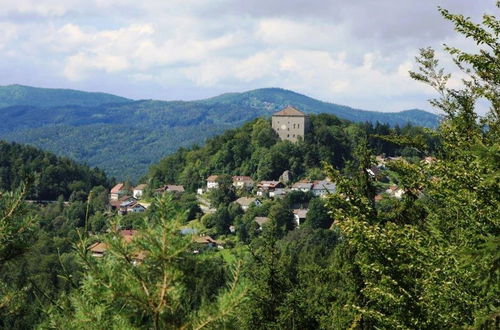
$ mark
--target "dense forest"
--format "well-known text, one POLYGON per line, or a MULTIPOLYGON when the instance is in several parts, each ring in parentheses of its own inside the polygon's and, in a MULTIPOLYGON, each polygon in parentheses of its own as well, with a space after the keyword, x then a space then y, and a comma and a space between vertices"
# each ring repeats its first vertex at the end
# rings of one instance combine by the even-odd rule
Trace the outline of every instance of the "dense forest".
POLYGON ((86 195, 95 186, 110 187, 110 182, 103 171, 96 168, 92 169, 87 166, 79 164, 67 158, 59 157, 49 152, 42 151, 36 148, 15 143, 10 143, 0 140, 0 190, 14 190, 24 184, 28 184, 27 198, 37 200, 50 200, 55 201, 61 196, 65 199, 72 199, 79 195, 86 195))
POLYGON ((449 75, 442 70, 432 48, 423 48, 417 58, 418 68, 410 76, 436 89, 439 96, 430 102, 447 115, 435 131, 414 127, 398 128, 353 124, 329 115, 312 116, 313 128, 306 140, 293 144, 277 140, 266 119, 259 119, 209 140, 205 146, 183 149, 152 167, 147 177, 151 184, 182 183, 189 189, 184 193, 146 194, 145 199, 150 204, 145 212, 120 215, 108 206, 108 192, 103 186, 93 187, 88 195, 65 204, 61 197, 57 203, 43 206, 25 203, 23 187, 0 192, 0 328, 15 329, 347 329, 498 329, 500 324, 500 122, 500 43, 500 21, 487 14, 480 25, 440 8, 441 15, 455 24, 455 29, 483 46, 473 54, 449 46, 446 50, 468 76, 462 89, 448 88, 449 75), (322 198, 298 190, 280 198, 265 198, 245 211, 233 202, 242 193, 232 186, 231 174, 248 175, 268 179, 287 169, 295 171, 296 179, 326 174, 337 188, 322 198), (402 189, 402 196, 379 199, 380 177, 368 173, 380 152, 399 154, 403 156, 386 164, 386 173, 402 189), (200 198, 191 191, 212 173, 220 174, 219 187, 204 195, 216 209, 204 215, 196 205, 200 198), (308 206, 309 211, 303 223, 294 226, 294 210, 308 206), (474 108, 478 98, 489 104, 488 114, 479 118, 474 108), (436 157, 430 162, 420 160, 431 152, 436 157))
POLYGON ((189 102, 145 100, 134 101, 99 93, 85 93, 76 91, 39 89, 20 86, 0 86, 0 104, 6 104, 0 110, 0 139, 30 144, 102 169, 110 176, 135 181, 146 171, 149 166, 180 147, 187 147, 203 143, 206 139, 259 117, 268 116, 288 105, 293 105, 308 113, 328 113, 356 122, 386 123, 395 126, 404 126, 408 123, 435 128, 439 122, 436 115, 420 110, 411 110, 392 113, 359 110, 334 104, 322 102, 291 91, 275 88, 260 89, 243 93, 226 94, 209 99, 189 102))

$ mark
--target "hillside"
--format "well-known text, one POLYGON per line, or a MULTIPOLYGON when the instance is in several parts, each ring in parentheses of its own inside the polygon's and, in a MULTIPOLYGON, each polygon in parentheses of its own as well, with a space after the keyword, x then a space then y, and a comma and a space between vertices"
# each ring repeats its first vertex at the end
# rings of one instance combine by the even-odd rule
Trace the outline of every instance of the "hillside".
MULTIPOLYGON (((319 101, 294 92, 276 88, 267 88, 241 93, 231 93, 204 100, 186 102, 182 101, 159 101, 151 100, 129 101, 118 102, 87 106, 82 104, 91 100, 80 100, 76 105, 64 105, 72 98, 60 99, 58 95, 66 95, 67 91, 57 90, 35 89, 39 100, 45 100, 37 105, 34 99, 18 98, 17 104, 0 109, 0 138, 11 141, 31 144, 103 169, 110 175, 118 178, 135 180, 152 164, 164 156, 180 148, 203 143, 206 138, 241 125, 245 122, 263 116, 267 116, 287 105, 292 105, 308 113, 327 113, 356 122, 379 122, 402 126, 408 123, 431 127, 436 127, 438 120, 438 116, 419 110, 413 110, 394 113, 370 112, 319 101), (27 105, 18 105, 25 101, 27 105)), ((0 104, 14 104, 11 98, 0 95, 0 104)), ((97 103, 111 100, 98 93, 94 102, 97 103)), ((80 93, 92 100, 94 93, 80 93)))
POLYGON ((384 154, 388 156, 423 156, 413 149, 402 147, 375 137, 375 135, 384 136, 397 134, 410 138, 420 138, 433 153, 436 144, 435 138, 420 127, 408 126, 398 131, 385 125, 359 125, 328 114, 311 114, 310 119, 310 130, 306 134, 304 139, 295 143, 280 140, 269 121, 259 118, 211 138, 201 147, 183 148, 154 164, 142 182, 148 182, 156 188, 166 184, 182 184, 187 191, 194 192, 205 185, 207 176, 220 174, 249 176, 256 180, 278 180, 281 174, 287 170, 291 171, 292 181, 306 178, 314 180, 324 178, 322 164, 326 163, 338 168, 344 168, 346 161, 352 160, 359 140, 367 136, 370 149, 376 154, 384 154))
POLYGON ((64 89, 37 88, 28 86, 18 85, 9 85, 7 86, 0 86, 0 108, 18 105, 28 105, 46 108, 67 105, 92 106, 108 103, 117 103, 129 101, 129 99, 105 93, 85 92, 76 90, 64 89))
POLYGON ((9 143, 0 140, 0 190, 8 191, 17 189, 24 183, 29 182, 30 188, 28 195, 28 199, 46 200, 55 200, 61 195, 68 199, 73 192, 80 192, 87 193, 95 186, 101 185, 109 189, 111 183, 106 177, 105 173, 97 168, 92 169, 67 158, 57 156, 49 152, 43 151, 33 147, 21 145, 16 143, 9 143))

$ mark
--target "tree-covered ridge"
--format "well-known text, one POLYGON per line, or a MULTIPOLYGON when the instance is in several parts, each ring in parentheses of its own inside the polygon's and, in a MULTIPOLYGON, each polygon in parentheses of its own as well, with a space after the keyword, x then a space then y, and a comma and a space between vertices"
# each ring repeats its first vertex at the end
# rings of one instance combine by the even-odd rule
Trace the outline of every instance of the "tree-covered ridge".
POLYGON ((218 136, 208 139, 203 147, 196 146, 188 149, 182 148, 175 153, 162 159, 159 163, 151 167, 148 174, 143 180, 157 187, 165 183, 181 183, 188 191, 194 191, 205 184, 205 179, 209 176, 215 174, 242 175, 249 176, 256 180, 277 180, 286 169, 292 172, 293 182, 303 178, 316 179, 323 179, 325 175, 322 170, 323 163, 331 164, 337 168, 343 168, 346 161, 351 160, 353 150, 359 139, 368 138, 375 153, 390 156, 400 155, 422 157, 423 153, 417 153, 411 148, 399 146, 393 143, 381 140, 378 136, 404 135, 410 138, 420 138, 432 151, 437 142, 431 134, 421 127, 409 126, 392 128, 387 125, 355 124, 328 114, 310 115, 311 129, 306 134, 305 139, 295 143, 280 140, 267 119, 260 118, 245 124, 240 128, 229 130, 218 136))
POLYGON ((78 164, 74 161, 67 158, 59 157, 49 152, 43 151, 36 148, 15 143, 10 143, 0 140, 0 190, 14 190, 26 183, 30 187, 26 195, 27 199, 44 200, 55 200, 61 195, 66 199, 70 198, 72 194, 78 194, 80 191, 86 194, 95 186, 100 186, 109 187, 110 183, 104 172, 96 168, 92 169, 85 165, 78 164))
POLYGON ((418 110, 403 111, 398 113, 388 113, 364 111, 329 103, 322 102, 294 92, 276 88, 268 88, 243 93, 225 94, 211 99, 187 102, 175 101, 170 102, 149 100, 119 102, 86 106, 81 103, 77 105, 67 105, 62 101, 46 96, 58 106, 44 107, 47 102, 30 102, 26 105, 17 104, 0 109, 0 138, 21 143, 33 144, 45 150, 102 168, 110 175, 123 179, 136 180, 151 165, 167 154, 174 152, 179 147, 188 147, 194 144, 202 144, 205 139, 259 117, 268 116, 288 105, 293 105, 308 113, 330 113, 342 118, 357 122, 377 122, 403 126, 410 122, 422 126, 436 127, 438 122, 438 117, 430 113, 418 110))
POLYGON ((44 108, 68 105, 89 106, 96 106, 101 104, 126 102, 131 100, 110 94, 94 92, 85 92, 76 90, 64 89, 37 88, 28 86, 18 85, 8 85, 6 86, 0 86, 0 108, 20 105, 33 106, 44 108))

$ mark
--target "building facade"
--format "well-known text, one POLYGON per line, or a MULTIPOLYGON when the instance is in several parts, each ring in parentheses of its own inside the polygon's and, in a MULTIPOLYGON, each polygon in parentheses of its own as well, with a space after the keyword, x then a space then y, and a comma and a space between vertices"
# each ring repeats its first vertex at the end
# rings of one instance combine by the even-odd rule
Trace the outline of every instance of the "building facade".
POLYGON ((281 140, 288 140, 292 142, 297 142, 300 136, 304 140, 305 134, 309 128, 309 117, 304 113, 290 106, 288 106, 282 110, 273 114, 272 117, 272 128, 276 131, 279 136, 281 140))

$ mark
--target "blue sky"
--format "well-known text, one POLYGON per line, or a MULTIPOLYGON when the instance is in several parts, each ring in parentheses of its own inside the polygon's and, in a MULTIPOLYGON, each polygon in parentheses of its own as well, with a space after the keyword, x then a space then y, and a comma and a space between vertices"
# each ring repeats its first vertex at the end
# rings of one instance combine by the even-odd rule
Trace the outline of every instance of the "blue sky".
MULTIPOLYGON (((455 33, 451 24, 439 16, 437 5, 479 20, 483 12, 498 14, 493 0, 351 0, 307 0, 141 0, 0 0, 0 86, 14 83, 44 87, 68 88, 107 92, 137 99, 188 100, 265 87, 282 87, 323 100, 370 110, 394 111, 412 108, 431 109, 426 101, 434 95, 430 89, 409 79, 407 71, 415 68, 414 57, 421 47, 432 46, 441 51, 443 43, 467 49, 473 46, 455 33)), ((450 84, 458 86, 462 75, 453 68, 443 52, 439 51, 444 63, 454 75, 450 84)))

